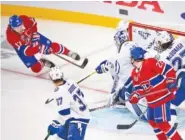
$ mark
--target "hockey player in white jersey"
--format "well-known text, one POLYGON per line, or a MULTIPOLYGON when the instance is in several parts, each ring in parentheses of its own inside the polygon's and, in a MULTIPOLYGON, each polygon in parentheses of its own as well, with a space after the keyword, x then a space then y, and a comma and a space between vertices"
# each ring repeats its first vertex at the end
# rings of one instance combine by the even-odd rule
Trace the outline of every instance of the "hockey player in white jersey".
POLYGON ((84 95, 79 86, 75 83, 71 81, 64 79, 63 73, 60 69, 59 67, 53 67, 49 73, 50 78, 56 86, 55 92, 53 94, 57 110, 58 117, 54 120, 52 122, 49 126, 48 129, 49 134, 54 136, 50 138, 53 140, 84 140, 85 133, 86 131, 87 125, 89 122, 89 110, 84 100, 84 95))
MULTIPOLYGON (((100 63, 96 69, 96 72, 99 74, 110 72, 112 76, 113 80, 113 85, 112 89, 108 98, 108 104, 111 104, 119 100, 125 100, 125 95, 127 99, 128 98, 130 97, 129 93, 131 93, 132 89, 132 84, 131 80, 130 75, 132 68, 132 66, 130 62, 130 56, 129 58, 130 51, 133 47, 137 47, 139 45, 131 41, 129 41, 128 32, 122 28, 121 28, 117 30, 116 29, 116 33, 114 37, 115 45, 117 48, 117 56, 108 60, 104 60, 104 61, 100 63)), ((142 111, 137 104, 131 105, 133 104, 128 103, 126 105, 132 113, 133 113, 138 116, 142 115, 142 111)), ((144 115, 142 119, 146 120, 146 118, 144 115)))
POLYGON ((150 46, 150 50, 154 51, 152 52, 156 51, 155 56, 157 58, 166 62, 167 62, 173 66, 177 73, 178 81, 178 86, 179 88, 176 93, 176 97, 172 102, 173 105, 179 106, 185 99, 185 37, 183 37, 175 39, 174 38, 171 34, 165 31, 161 31, 155 39, 153 44, 154 45, 150 46))

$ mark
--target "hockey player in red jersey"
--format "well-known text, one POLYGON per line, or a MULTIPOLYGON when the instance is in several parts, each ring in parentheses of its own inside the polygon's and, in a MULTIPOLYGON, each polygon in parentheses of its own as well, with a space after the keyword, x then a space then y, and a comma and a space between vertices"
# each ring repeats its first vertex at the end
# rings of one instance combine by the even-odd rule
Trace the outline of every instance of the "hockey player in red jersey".
POLYGON ((80 56, 76 53, 73 52, 67 48, 63 45, 52 41, 44 36, 38 32, 37 28, 37 24, 34 18, 24 15, 16 16, 18 15, 14 15, 9 18, 9 24, 7 28, 6 34, 7 36, 7 40, 14 48, 20 58, 23 62, 27 68, 31 68, 32 71, 36 73, 40 72, 44 66, 53 67, 54 65, 53 63, 47 60, 43 59, 37 60, 35 56, 37 53, 46 54, 44 55, 55 54, 61 54, 66 55, 76 60, 80 60, 80 56))
POLYGON ((134 87, 133 92, 130 98, 130 102, 134 104, 138 103, 140 97, 150 93, 153 92, 159 91, 159 93, 151 95, 145 97, 147 101, 148 106, 147 111, 147 116, 149 124, 151 125, 158 139, 159 140, 166 140, 169 138, 172 140, 182 140, 181 136, 179 134, 174 127, 173 127, 168 123, 171 119, 170 108, 171 100, 173 100, 175 96, 174 97, 174 92, 176 92, 177 88, 176 74, 175 73, 174 69, 169 65, 161 61, 158 61, 154 58, 144 59, 144 55, 146 51, 139 47, 136 47, 130 50, 131 60, 132 65, 135 67, 132 72, 131 79, 132 77, 133 85, 134 87), (166 91, 163 90, 166 89, 166 91))

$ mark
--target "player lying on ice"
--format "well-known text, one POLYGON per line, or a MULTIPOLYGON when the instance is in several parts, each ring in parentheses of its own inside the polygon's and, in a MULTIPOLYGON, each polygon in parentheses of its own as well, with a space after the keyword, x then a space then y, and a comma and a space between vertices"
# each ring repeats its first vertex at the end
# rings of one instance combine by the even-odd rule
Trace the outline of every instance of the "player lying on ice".
POLYGON ((53 67, 54 65, 53 63, 45 59, 43 59, 37 60, 35 56, 37 53, 46 54, 44 55, 57 54, 61 54, 66 55, 76 60, 80 60, 80 56, 76 53, 73 52, 67 48, 63 45, 52 41, 37 31, 37 24, 34 18, 24 15, 16 16, 18 15, 14 15, 9 18, 9 24, 6 32, 7 40, 13 47, 20 58, 27 68, 31 68, 32 71, 36 73, 40 72, 44 66, 53 67))
POLYGON ((144 57, 146 51, 141 48, 136 46, 137 47, 133 47, 130 51, 130 55, 131 63, 134 67, 132 71, 131 77, 134 88, 131 95, 130 99, 130 103, 135 104, 139 102, 140 96, 146 95, 152 92, 158 91, 158 93, 156 94, 151 95, 144 97, 146 98, 148 107, 147 108, 147 118, 149 123, 153 129, 158 139, 159 140, 166 140, 169 138, 172 140, 182 140, 181 136, 179 134, 174 127, 169 124, 169 122, 171 119, 171 112, 170 110, 171 102, 175 97, 174 93, 176 92, 177 88, 177 82, 175 70, 169 65, 165 63, 154 58, 150 58, 146 59, 144 57), (166 89, 165 91, 163 90, 166 89))
POLYGON ((55 91, 52 96, 54 97, 56 108, 57 108, 58 118, 57 120, 53 120, 51 124, 49 125, 48 130, 49 135, 53 135, 50 140, 84 140, 85 135, 86 131, 87 125, 89 122, 89 110, 84 100, 84 95, 79 86, 75 83, 69 80, 65 80, 63 73, 59 67, 53 67, 49 73, 49 76, 52 81, 56 87, 55 91))

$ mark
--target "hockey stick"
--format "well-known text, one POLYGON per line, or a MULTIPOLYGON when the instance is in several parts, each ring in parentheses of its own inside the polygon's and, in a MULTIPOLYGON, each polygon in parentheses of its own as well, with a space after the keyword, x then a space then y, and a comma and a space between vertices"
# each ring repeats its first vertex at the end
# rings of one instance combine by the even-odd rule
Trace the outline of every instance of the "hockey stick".
POLYGON ((117 125, 117 129, 129 129, 135 125, 142 117, 146 112, 148 110, 146 109, 135 121, 130 124, 119 124, 117 125))
MULTIPOLYGON (((81 83, 83 81, 96 73, 96 71, 93 72, 85 77, 78 81, 77 84, 81 83)), ((53 98, 51 99, 47 99, 45 102, 45 104, 47 104, 54 100, 53 98)))
MULTIPOLYGON (((152 95, 157 94, 161 92, 168 91, 168 89, 164 89, 157 91, 148 93, 143 95, 139 96, 139 99, 152 95)), ((114 105, 118 105, 116 104, 112 104, 108 105, 105 105, 95 108, 90 109, 90 111, 93 111, 103 109, 107 107, 110 107, 114 105)), ((128 99, 123 101, 120 103, 124 103, 130 100, 128 99)))
POLYGON ((50 132, 49 131, 47 135, 44 139, 44 140, 48 140, 49 136, 50 136, 50 132))
MULTIPOLYGON (((117 129, 129 129, 133 127, 141 118, 146 112, 148 110, 145 110, 135 121, 130 124, 119 124, 117 125, 117 129)), ((176 129, 177 129, 178 123, 174 123, 174 126, 172 126, 176 129)))
MULTIPOLYGON (((109 104, 98 107, 90 109, 89 110, 90 112, 99 110, 109 107, 119 104, 119 102, 114 103, 116 104, 109 104)), ((128 99, 126 100, 124 100, 124 102, 126 102, 130 100, 128 99)), ((123 100, 122 102, 120 103, 123 103, 123 100)))
POLYGON ((88 63, 88 59, 86 57, 84 60, 82 64, 80 65, 77 64, 61 56, 62 55, 55 54, 55 56, 56 56, 74 65, 78 67, 83 69, 87 64, 88 63))
POLYGON ((83 81, 96 73, 96 71, 93 72, 85 77, 78 81, 77 84, 81 83, 83 81))
MULTIPOLYGON (((133 127, 142 117, 146 112, 148 110, 146 109, 135 121, 130 124, 119 124, 117 125, 117 129, 129 129, 133 127)), ((147 97, 147 96, 156 94, 162 92, 169 90, 167 89, 164 89, 154 92, 149 93, 139 97, 140 98, 147 97)))

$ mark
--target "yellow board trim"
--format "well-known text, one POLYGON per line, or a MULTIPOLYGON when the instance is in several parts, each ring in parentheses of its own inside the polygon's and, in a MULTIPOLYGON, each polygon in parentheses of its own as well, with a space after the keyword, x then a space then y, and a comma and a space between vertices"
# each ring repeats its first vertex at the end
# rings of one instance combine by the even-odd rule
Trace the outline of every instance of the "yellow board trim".
POLYGON ((61 10, 52 9, 35 7, 15 5, 3 4, 1 4, 1 15, 4 16, 10 16, 14 14, 21 15, 26 15, 31 16, 37 18, 44 19, 55 20, 71 22, 87 24, 94 25, 109 27, 111 27, 115 28, 118 23, 120 20, 120 18, 116 18, 112 17, 102 16, 91 14, 76 12, 61 10))

